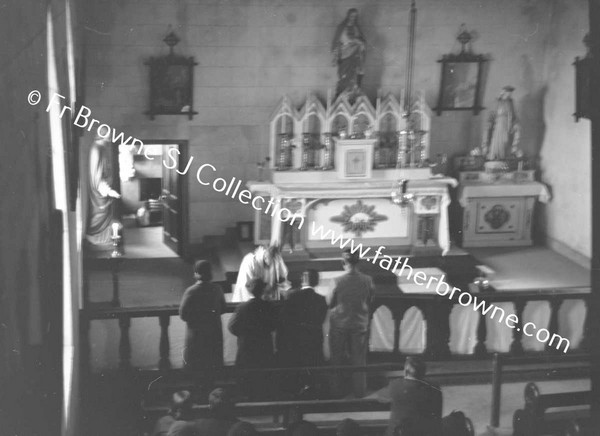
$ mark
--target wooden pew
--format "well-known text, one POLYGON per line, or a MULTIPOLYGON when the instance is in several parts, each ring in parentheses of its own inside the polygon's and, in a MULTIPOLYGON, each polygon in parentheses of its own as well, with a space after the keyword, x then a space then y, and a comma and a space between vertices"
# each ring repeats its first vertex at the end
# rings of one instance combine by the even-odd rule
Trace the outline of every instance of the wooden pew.
MULTIPOLYGON (((351 399, 347 400, 323 400, 289 401, 257 402, 237 403, 235 407, 235 414, 239 417, 273 416, 273 422, 287 424, 303 419, 304 415, 314 413, 381 412, 390 411, 390 403, 374 399, 351 399)), ((146 416, 154 418, 164 415, 168 412, 168 407, 164 405, 154 406, 141 404, 146 416)), ((209 405, 193 405, 192 413, 195 419, 204 417, 209 414, 209 405)))
POLYGON ((538 436, 549 434, 565 434, 571 421, 590 418, 591 391, 564 392, 551 394, 541 394, 539 388, 533 383, 528 383, 524 391, 525 407, 516 411, 513 416, 513 436, 538 436), (561 408, 570 408, 567 410, 559 410, 561 408), (559 409, 550 411, 547 409, 559 409))
MULTIPOLYGON (((239 403, 235 407, 235 415, 243 420, 244 418, 269 416, 273 417, 273 424, 261 424, 258 428, 261 433, 275 434, 282 434, 288 425, 303 419, 309 414, 324 414, 362 412, 386 412, 390 410, 390 401, 366 398, 364 399, 291 401, 239 403)), ((382 434, 388 423, 387 419, 367 419, 357 421, 363 430, 363 434, 382 434)), ((168 413, 168 407, 163 405, 159 406, 149 406, 142 403, 142 408, 144 412, 144 419, 149 423, 154 423, 159 417, 168 413)), ((325 435, 335 435, 335 428, 341 420, 330 420, 323 422, 313 421, 325 435)), ((194 419, 205 417, 209 414, 209 405, 194 405, 192 411, 194 419)), ((463 436, 475 436, 472 423, 468 417, 463 436)))

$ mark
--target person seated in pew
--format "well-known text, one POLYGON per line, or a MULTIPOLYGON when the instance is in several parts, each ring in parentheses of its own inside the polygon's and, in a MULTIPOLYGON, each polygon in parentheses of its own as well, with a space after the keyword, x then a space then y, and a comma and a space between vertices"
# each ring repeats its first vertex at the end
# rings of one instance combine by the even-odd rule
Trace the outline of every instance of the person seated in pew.
MULTIPOLYGON (((319 282, 319 273, 313 269, 308 269, 302 276, 302 285, 301 289, 291 292, 281 307, 277 331, 276 331, 278 362, 283 367, 303 367, 320 366, 324 363, 323 350, 323 325, 327 312, 326 298, 316 293, 314 288, 319 282)), ((314 376, 287 373, 282 381, 282 386, 284 391, 296 398, 308 399, 315 396, 316 388, 314 376)))
POLYGON ((185 390, 174 393, 172 399, 171 406, 168 414, 162 417, 156 422, 152 435, 153 436, 184 435, 193 435, 191 416, 192 404, 190 392, 185 390))
MULTIPOLYGON (((236 366, 243 369, 254 368, 263 368, 273 366, 274 352, 272 332, 275 330, 277 322, 277 314, 272 302, 261 299, 267 285, 261 278, 253 278, 247 284, 248 291, 254 298, 239 305, 230 320, 228 327, 231 333, 237 337, 238 348, 236 358, 236 366)), ((240 385, 245 394, 254 400, 267 399, 269 395, 271 383, 268 382, 264 374, 258 373, 249 373, 240 378, 240 385)))
POLYGON ((414 427, 410 430, 405 429, 401 434, 418 434, 424 436, 442 436, 442 392, 438 386, 429 382, 425 379, 426 369, 425 363, 419 358, 410 356, 406 358, 404 370, 405 374, 404 378, 391 381, 388 387, 389 391, 389 400, 391 400, 391 408, 390 419, 386 435, 393 436, 399 424, 414 427))
POLYGON ((220 287, 212 283, 212 273, 211 264, 206 260, 199 260, 194 265, 194 277, 197 282, 185 291, 180 304, 179 313, 181 318, 187 325, 185 339, 184 356, 184 364, 187 369, 196 369, 215 368, 223 366, 223 338, 221 316, 226 307, 224 295, 220 287))
POLYGON ((220 387, 212 391, 209 395, 208 400, 210 415, 205 418, 197 419, 194 423, 194 430, 198 436, 227 436, 231 429, 239 420, 235 417, 234 412, 235 404, 228 392, 220 387))
POLYGON ((360 425, 354 419, 346 418, 337 425, 336 430, 336 436, 362 436, 360 425))
POLYGON ((289 426, 286 430, 286 436, 319 436, 319 429, 314 423, 303 420, 295 422, 289 426))
POLYGON ((229 431, 226 436, 256 436, 259 434, 253 424, 249 423, 250 422, 239 421, 231 427, 229 431))
MULTIPOLYGON (((394 430, 393 436, 423 436, 426 434, 420 429, 419 429, 414 420, 407 418, 402 421, 394 430)), ((443 432, 440 436, 444 435, 443 432)))

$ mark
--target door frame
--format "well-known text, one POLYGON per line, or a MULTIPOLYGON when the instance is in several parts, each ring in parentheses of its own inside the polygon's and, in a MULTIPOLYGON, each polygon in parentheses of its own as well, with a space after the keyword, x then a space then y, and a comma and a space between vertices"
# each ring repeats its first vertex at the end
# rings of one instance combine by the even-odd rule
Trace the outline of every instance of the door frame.
MULTIPOLYGON (((181 231, 177 253, 182 258, 187 258, 189 251, 189 187, 187 174, 183 175, 177 173, 179 178, 179 193, 181 212, 180 214, 181 220, 179 224, 181 231)), ((156 144, 163 145, 175 144, 179 146, 180 155, 179 158, 179 166, 178 170, 183 170, 189 159, 189 140, 156 139, 141 140, 145 144, 156 144)), ((165 165, 162 161, 160 165, 165 165)), ((161 156, 162 160, 166 157, 161 156)))

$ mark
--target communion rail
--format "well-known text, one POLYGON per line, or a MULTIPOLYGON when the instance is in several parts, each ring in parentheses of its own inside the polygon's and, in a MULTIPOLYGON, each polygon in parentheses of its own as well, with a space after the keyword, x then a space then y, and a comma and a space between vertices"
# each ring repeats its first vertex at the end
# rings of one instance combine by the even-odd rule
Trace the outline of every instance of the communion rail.
MULTIPOLYGON (((452 355, 449 348, 450 330, 450 312, 457 302, 435 294, 403 294, 397 292, 376 294, 371 308, 372 313, 380 307, 385 306, 390 310, 394 324, 394 339, 392 352, 370 352, 371 357, 386 355, 396 361, 401 355, 399 348, 400 338, 400 325, 407 310, 414 306, 421 311, 426 327, 426 346, 423 356, 429 360, 442 360, 460 358, 487 359, 494 353, 487 349, 485 343, 487 338, 486 315, 480 312, 477 330, 477 341, 473 355, 452 355)), ((160 328, 158 367, 162 369, 171 368, 169 328, 171 317, 178 316, 178 306, 161 306, 159 307, 109 307, 88 308, 80 310, 81 330, 82 364, 89 370, 90 356, 90 331, 92 320, 118 320, 120 332, 119 345, 119 367, 125 369, 131 367, 132 346, 130 336, 131 319, 140 318, 157 318, 160 328)), ((548 330, 551 335, 559 331, 559 311, 565 300, 584 300, 587 308, 590 295, 590 287, 575 288, 499 291, 473 294, 487 303, 513 303, 515 314, 519 320, 512 331, 512 341, 508 355, 519 356, 529 353, 524 350, 522 342, 523 332, 522 318, 526 304, 530 302, 548 302, 551 310, 548 326, 536 326, 548 330)), ((547 343, 544 353, 549 354, 563 353, 547 343)), ((226 313, 233 313, 238 303, 227 303, 226 313)), ((577 350, 585 348, 585 336, 577 350)))

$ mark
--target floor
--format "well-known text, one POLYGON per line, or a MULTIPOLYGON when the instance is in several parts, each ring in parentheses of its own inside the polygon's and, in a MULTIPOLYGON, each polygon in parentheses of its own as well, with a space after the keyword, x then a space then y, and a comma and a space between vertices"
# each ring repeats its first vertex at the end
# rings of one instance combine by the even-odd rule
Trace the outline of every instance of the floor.
POLYGON ((535 289, 569 287, 590 286, 590 270, 547 248, 535 246, 533 247, 510 247, 476 248, 468 249, 468 252, 494 271, 489 278, 494 287, 499 290, 508 289, 535 289))
POLYGON ((126 258, 178 258, 177 253, 171 250, 168 246, 163 243, 163 226, 154 226, 152 227, 129 227, 124 230, 125 246, 124 246, 126 258))

